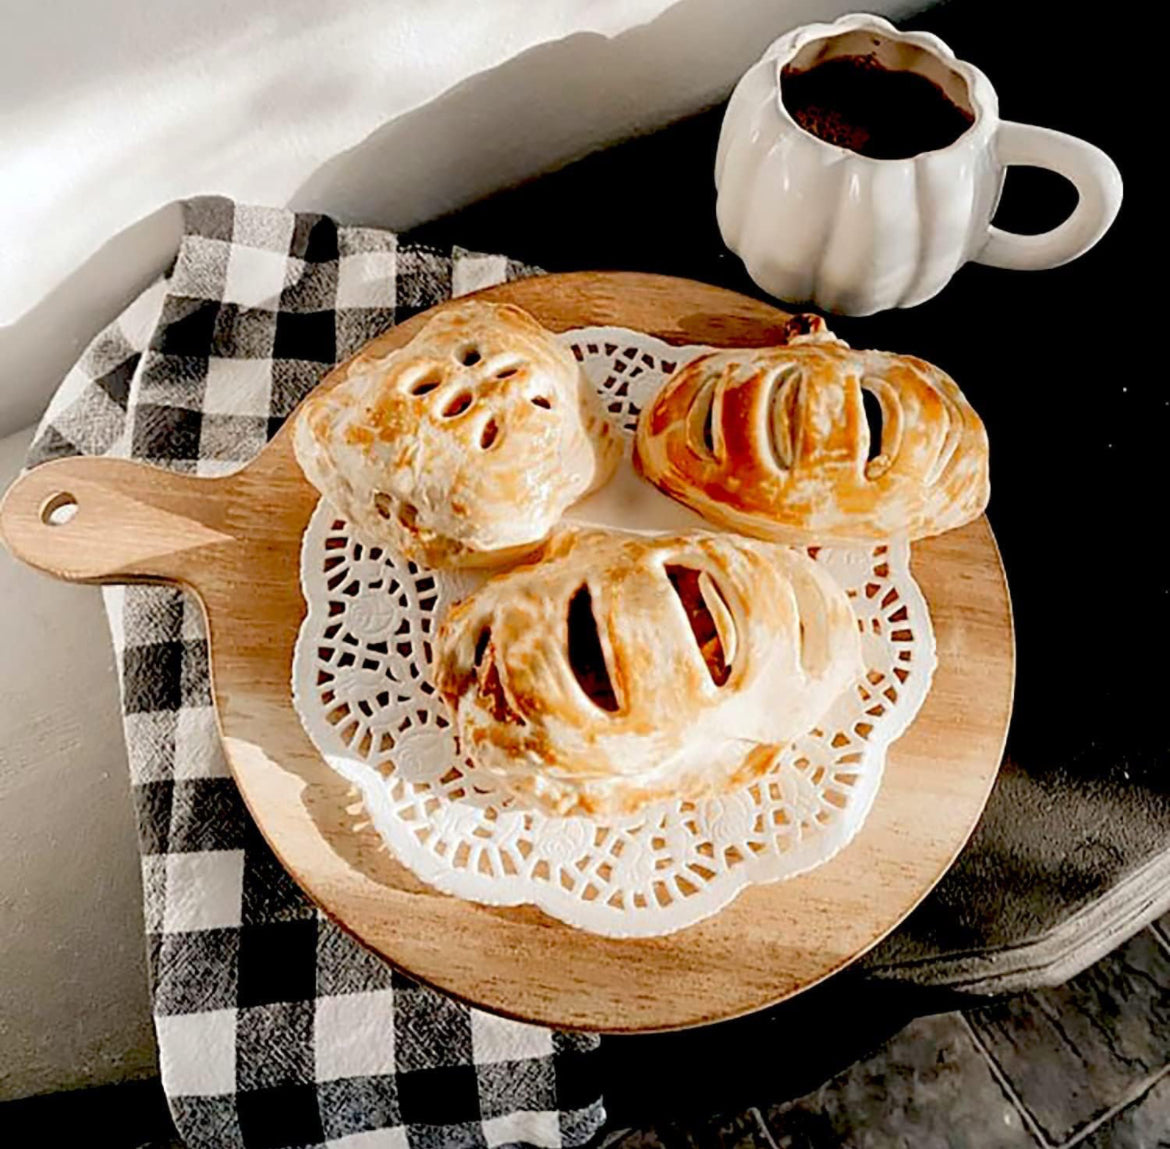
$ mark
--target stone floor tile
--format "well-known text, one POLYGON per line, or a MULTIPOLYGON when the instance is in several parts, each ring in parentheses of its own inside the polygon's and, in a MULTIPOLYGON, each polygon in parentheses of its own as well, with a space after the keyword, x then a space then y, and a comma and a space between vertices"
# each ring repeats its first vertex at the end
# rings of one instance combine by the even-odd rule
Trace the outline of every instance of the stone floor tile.
POLYGON ((1170 912, 1153 922, 1153 927, 1161 936, 1164 943, 1170 946, 1170 912))
POLYGON ((968 1020, 1047 1139, 1060 1146, 1089 1123, 1123 1101, 1141 1081, 1170 1061, 1170 955, 1148 928, 1063 986, 1035 991, 967 1012, 968 1020))
POLYGON ((770 1149, 766 1133, 763 1127, 762 1119, 755 1110, 749 1110, 730 1117, 718 1118, 703 1124, 691 1124, 685 1129, 688 1145, 694 1149, 770 1149))
POLYGON ((607 1138, 604 1142, 605 1149, 666 1149, 666 1144, 662 1139, 658 1131, 654 1129, 630 1130, 625 1135, 613 1140, 607 1138))
POLYGON ((1163 1076, 1149 1091, 1096 1130, 1086 1139, 1078 1143, 1077 1149, 1170 1149, 1170 1076, 1163 1076))
POLYGON ((1021 1116, 1001 1088, 958 1013, 916 1019, 869 1058, 859 1062, 801 1100, 765 1110, 764 1120, 778 1149, 885 1149, 893 1146, 915 1149, 1036 1149, 1037 1144, 1023 1124, 1021 1116))
POLYGON ((651 1129, 633 1130, 615 1141, 607 1144, 606 1149, 772 1149, 757 1112, 750 1109, 738 1114, 688 1122, 670 1123, 651 1129))

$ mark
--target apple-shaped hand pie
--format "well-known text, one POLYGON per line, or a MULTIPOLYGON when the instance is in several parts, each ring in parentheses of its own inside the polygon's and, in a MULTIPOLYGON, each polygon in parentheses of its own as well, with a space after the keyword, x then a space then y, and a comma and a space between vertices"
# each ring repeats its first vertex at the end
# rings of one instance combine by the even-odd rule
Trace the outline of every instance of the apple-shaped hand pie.
POLYGON ((452 609, 438 632, 435 684, 452 711, 463 751, 513 791, 551 814, 614 814, 632 812, 659 798, 699 798, 743 787, 772 766, 777 750, 810 730, 862 671, 858 624, 845 593, 826 572, 802 553, 774 544, 704 531, 667 537, 564 527, 553 535, 539 560, 497 575, 452 609))
POLYGON ((703 355, 677 369, 640 417, 636 434, 634 465, 656 486, 716 524, 760 538, 789 543, 869 542, 894 537, 913 539, 938 534, 971 521, 984 511, 989 497, 988 440, 982 423, 951 377, 916 357, 853 349, 833 336, 817 316, 798 316, 789 325, 800 332, 783 346, 729 350, 703 355))
POLYGON ((310 396, 297 416, 294 438, 296 456, 307 477, 369 543, 388 543, 404 555, 428 565, 490 566, 516 559, 542 543, 567 507, 609 478, 621 451, 619 439, 573 355, 521 308, 472 300, 443 308, 408 344, 381 357, 373 351, 355 357, 339 384, 310 396))

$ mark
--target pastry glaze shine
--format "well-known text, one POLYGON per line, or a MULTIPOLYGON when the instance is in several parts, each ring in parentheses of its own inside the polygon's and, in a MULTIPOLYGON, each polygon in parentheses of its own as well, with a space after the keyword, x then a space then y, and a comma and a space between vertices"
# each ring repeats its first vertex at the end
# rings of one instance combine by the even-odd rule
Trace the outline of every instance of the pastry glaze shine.
POLYGON ((807 732, 862 672, 858 624, 843 590, 807 556, 774 544, 702 532, 667 537, 562 527, 553 535, 539 561, 496 576, 451 611, 438 633, 435 684, 453 712, 463 750, 517 793, 554 814, 627 814, 658 798, 699 798, 740 788, 769 769, 779 748, 807 732))
POLYGON ((958 527, 981 515, 989 499, 988 442, 984 426, 953 380, 933 365, 913 357, 853 349, 832 335, 818 316, 798 316, 788 326, 795 333, 787 344, 773 348, 728 350, 698 357, 674 373, 639 420, 635 444, 634 465, 651 482, 713 523, 760 538, 789 543, 868 542, 891 537, 923 538, 958 527), (876 412, 872 428, 865 409, 866 391, 876 412))
POLYGON ((370 543, 388 543, 407 556, 428 565, 491 566, 519 558, 543 542, 566 508, 609 478, 620 454, 620 443, 572 354, 526 312, 516 306, 472 300, 443 309, 406 345, 382 357, 373 352, 357 355, 336 387, 311 395, 298 415, 293 438, 297 458, 307 477, 370 543))

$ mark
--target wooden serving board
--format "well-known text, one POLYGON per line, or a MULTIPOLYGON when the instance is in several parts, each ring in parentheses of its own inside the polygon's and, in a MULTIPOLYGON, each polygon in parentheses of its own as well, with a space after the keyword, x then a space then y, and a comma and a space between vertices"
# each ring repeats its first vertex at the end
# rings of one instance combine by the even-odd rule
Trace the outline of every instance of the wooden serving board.
MULTIPOLYGON (((892 747, 879 795, 859 836, 829 863, 799 878, 747 889, 717 916, 666 938, 619 940, 586 934, 529 907, 487 908, 437 893, 396 862, 355 808, 355 791, 326 766, 304 734, 289 697, 292 651, 305 608, 297 579, 301 536, 318 498, 295 463, 287 425, 249 466, 228 478, 198 479, 123 461, 79 458, 44 464, 13 484, 0 508, 0 529, 14 555, 59 578, 89 582, 169 581, 193 591, 203 606, 209 631, 213 691, 226 753, 243 797, 264 836, 295 879, 330 916, 408 974, 485 1009, 553 1026, 640 1032, 705 1023, 755 1010, 806 988, 847 964, 893 929, 937 882, 973 830, 997 772, 1012 706, 1014 646, 1009 592, 987 520, 913 546, 913 568, 933 612, 939 662, 931 694, 911 729, 892 747), (63 502, 77 503, 71 521, 52 526, 48 513, 63 502)), ((786 313, 734 293, 685 280, 634 274, 579 273, 530 279, 488 289, 483 298, 519 303, 552 330, 619 324, 677 344, 762 345, 778 342, 786 313)), ((386 351, 408 341, 428 316, 420 314, 377 340, 386 351)))

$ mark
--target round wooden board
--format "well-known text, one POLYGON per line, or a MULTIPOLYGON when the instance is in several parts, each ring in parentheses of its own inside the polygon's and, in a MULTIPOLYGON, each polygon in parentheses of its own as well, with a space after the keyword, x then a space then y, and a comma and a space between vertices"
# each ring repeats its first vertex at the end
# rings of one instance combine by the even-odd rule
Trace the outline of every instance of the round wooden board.
MULTIPOLYGON (((1013 623, 1003 571, 987 520, 913 546, 913 568, 933 612, 939 662, 931 694, 913 726, 892 748, 874 809, 855 841, 828 863, 802 877, 746 890, 718 916, 665 938, 622 940, 599 937, 568 927, 530 907, 487 908, 437 893, 396 862, 362 817, 352 789, 325 765, 306 737, 290 701, 291 656, 304 608, 297 575, 301 536, 317 498, 295 463, 287 424, 253 463, 229 478, 196 479, 113 459, 68 459, 39 467, 13 485, 0 509, 0 529, 15 555, 60 578, 101 582, 167 581, 193 589, 204 607, 209 631, 214 695, 226 751, 242 795, 267 841, 304 890, 344 927, 407 973, 480 1007, 525 1020, 563 1027, 629 1032, 667 1029, 710 1022, 755 1010, 797 993, 849 963, 897 925, 941 877, 976 825, 998 768, 1011 710, 1014 670, 1013 623), (72 521, 58 527, 41 522, 45 503, 64 490, 79 504, 72 521)), ((554 330, 593 325, 625 325, 677 344, 762 345, 778 342, 786 313, 734 293, 689 281, 636 274, 578 273, 525 280, 486 290, 484 298, 518 303, 554 330)), ((424 314, 395 327, 375 341, 385 350, 405 343, 425 320, 424 314)), ((323 380, 326 387, 345 374, 344 364, 323 380)))

